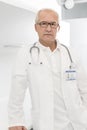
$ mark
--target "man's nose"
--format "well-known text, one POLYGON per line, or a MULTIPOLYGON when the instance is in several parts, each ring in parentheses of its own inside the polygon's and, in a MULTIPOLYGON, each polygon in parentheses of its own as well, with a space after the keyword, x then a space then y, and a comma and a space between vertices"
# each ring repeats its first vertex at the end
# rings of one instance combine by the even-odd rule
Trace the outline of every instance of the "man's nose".
POLYGON ((50 31, 52 28, 50 24, 49 23, 46 29, 50 31))

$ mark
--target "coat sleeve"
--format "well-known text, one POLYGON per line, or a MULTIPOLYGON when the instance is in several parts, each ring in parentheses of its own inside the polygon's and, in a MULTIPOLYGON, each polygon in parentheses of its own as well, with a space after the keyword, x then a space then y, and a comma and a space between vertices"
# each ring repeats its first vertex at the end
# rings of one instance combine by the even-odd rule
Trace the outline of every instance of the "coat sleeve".
POLYGON ((27 91, 27 72, 26 74, 27 70, 27 62, 26 58, 27 54, 26 53, 26 49, 24 46, 23 49, 22 47, 18 53, 16 62, 14 67, 13 68, 12 81, 10 93, 8 105, 8 119, 9 127, 14 126, 25 126, 25 122, 23 109, 23 105, 26 89, 27 91))
POLYGON ((78 67, 77 80, 77 86, 80 93, 83 104, 86 108, 87 110, 87 74, 86 70, 85 70, 83 65, 80 63, 82 62, 78 63, 77 69, 78 67))

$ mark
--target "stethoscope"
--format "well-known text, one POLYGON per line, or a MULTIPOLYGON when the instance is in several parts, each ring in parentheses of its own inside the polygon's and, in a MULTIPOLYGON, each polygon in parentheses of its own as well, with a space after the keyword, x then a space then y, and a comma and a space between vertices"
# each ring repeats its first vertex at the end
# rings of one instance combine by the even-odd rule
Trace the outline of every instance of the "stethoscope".
MULTIPOLYGON (((33 50, 37 50, 37 56, 38 58, 40 54, 40 50, 39 47, 36 46, 37 42, 35 42, 32 47, 31 47, 29 51, 32 58, 32 52, 33 50)), ((63 44, 61 44, 64 48, 65 46, 66 51, 67 50, 69 57, 71 65, 70 64, 69 68, 72 68, 72 66, 74 63, 72 59, 72 57, 68 48, 68 47, 63 44)))
POLYGON ((37 43, 36 41, 30 49, 30 54, 32 54, 32 50, 35 49, 37 49, 38 53, 38 56, 40 54, 40 50, 39 47, 36 46, 36 42, 37 43))
POLYGON ((67 51, 69 56, 70 62, 71 63, 69 67, 71 70, 74 66, 74 62, 73 62, 71 54, 68 48, 68 47, 63 44, 61 44, 64 48, 65 46, 65 48, 67 51))
MULTIPOLYGON (((70 65, 69 65, 69 68, 67 70, 65 70, 65 78, 67 81, 76 80, 76 70, 75 70, 75 65, 72 59, 72 57, 69 50, 68 47, 62 44, 61 45, 66 49, 69 56, 69 59, 70 59, 70 65)), ((36 44, 37 42, 34 43, 33 46, 30 48, 29 52, 30 52, 31 58, 33 59, 33 61, 36 64, 38 63, 38 59, 39 59, 40 51, 39 47, 36 46, 36 44), (35 53, 35 51, 37 51, 37 53, 35 53), (36 56, 36 59, 35 59, 36 56), (34 50, 34 51, 33 50, 34 50), (34 53, 33 52, 34 52, 34 53)), ((39 64, 43 64, 42 62, 39 62, 39 64)), ((31 64, 31 62, 29 64, 31 64)))

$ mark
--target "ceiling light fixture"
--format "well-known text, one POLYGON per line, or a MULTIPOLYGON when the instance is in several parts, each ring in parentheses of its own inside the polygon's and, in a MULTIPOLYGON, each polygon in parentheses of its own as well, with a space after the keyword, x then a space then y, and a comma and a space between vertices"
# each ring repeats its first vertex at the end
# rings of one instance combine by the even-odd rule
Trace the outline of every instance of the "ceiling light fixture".
POLYGON ((73 8, 75 4, 82 3, 83 3, 87 2, 87 0, 56 0, 59 5, 61 6, 65 6, 65 8, 70 9, 72 9, 73 8))
POLYGON ((65 3, 65 7, 68 9, 72 9, 74 6, 75 5, 74 0, 66 0, 65 3))
POLYGON ((57 3, 61 6, 65 6, 65 8, 69 9, 73 8, 75 4, 75 0, 57 0, 57 3))

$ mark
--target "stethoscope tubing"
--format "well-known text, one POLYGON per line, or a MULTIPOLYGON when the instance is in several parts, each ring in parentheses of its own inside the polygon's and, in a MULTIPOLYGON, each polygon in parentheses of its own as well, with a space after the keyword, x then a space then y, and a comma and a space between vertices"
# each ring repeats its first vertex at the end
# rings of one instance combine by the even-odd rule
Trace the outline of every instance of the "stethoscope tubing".
POLYGON ((65 47, 68 53, 71 63, 73 63, 73 61, 69 50, 68 47, 63 44, 60 44, 64 47, 65 47))
MULTIPOLYGON (((31 56, 32 55, 32 51, 34 48, 38 50, 38 56, 39 58, 40 51, 39 47, 36 46, 36 43, 38 42, 35 42, 32 47, 31 46, 29 53, 30 51, 31 56)), ((61 44, 64 48, 65 46, 66 51, 67 50, 71 64, 73 63, 72 57, 68 48, 68 47, 63 44, 61 44)), ((69 66, 70 68, 72 67, 70 66, 69 66)))

